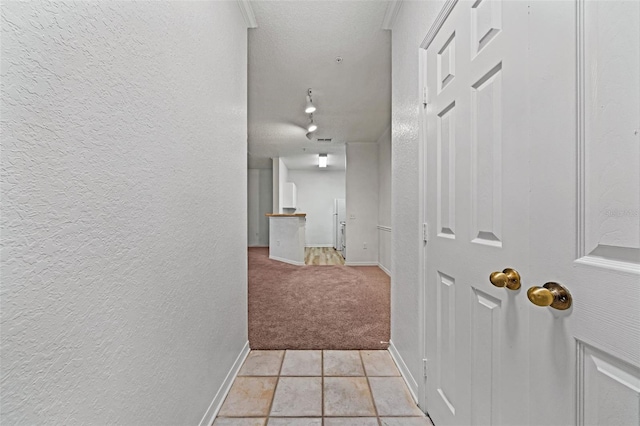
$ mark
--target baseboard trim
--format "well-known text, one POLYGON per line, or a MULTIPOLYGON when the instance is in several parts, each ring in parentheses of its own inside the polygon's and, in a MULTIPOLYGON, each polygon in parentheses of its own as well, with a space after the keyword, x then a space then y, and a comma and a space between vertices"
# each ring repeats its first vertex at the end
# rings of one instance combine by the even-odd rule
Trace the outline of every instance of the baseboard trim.
POLYGON ((270 259, 286 263, 291 264, 297 266, 303 266, 306 264, 303 262, 299 262, 283 258, 275 257, 277 256, 271 256, 270 254, 269 259, 270 259))
POLYGON ((419 404, 418 397, 417 397, 419 389, 418 384, 409 370, 407 366, 402 357, 395 346, 392 341, 390 341, 388 350, 391 356, 398 367, 404 380, 405 381, 416 404, 419 404))
POLYGON ((304 246, 308 248, 315 247, 330 248, 334 248, 333 244, 309 244, 304 246))
POLYGON ((390 277, 391 277, 391 271, 384 266, 380 263, 378 263, 377 266, 390 277))
POLYGON ((239 371, 250 351, 249 343, 248 340, 239 354, 226 377, 215 396, 199 424, 199 426, 211 426, 213 423, 239 371))
POLYGON ((360 262, 351 262, 347 261, 346 263, 345 261, 345 266, 378 266, 378 262, 370 262, 366 261, 360 262))
POLYGON ((267 248, 270 246, 266 245, 250 245, 247 247, 252 248, 267 248))

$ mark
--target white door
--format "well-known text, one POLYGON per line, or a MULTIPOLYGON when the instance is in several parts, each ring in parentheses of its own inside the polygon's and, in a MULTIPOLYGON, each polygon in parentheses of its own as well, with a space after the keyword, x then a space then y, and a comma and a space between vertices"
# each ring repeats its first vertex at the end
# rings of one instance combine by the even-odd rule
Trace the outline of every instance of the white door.
POLYGON ((530 203, 531 257, 527 287, 540 286, 547 282, 558 282, 568 289, 573 299, 573 307, 564 311, 529 304, 531 349, 531 395, 537 407, 531 410, 531 424, 640 425, 640 51, 640 1, 580 1, 574 2, 531 3, 531 26, 540 29, 531 43, 531 57, 545 60, 530 61, 531 95, 531 171, 530 203))
POLYGON ((526 189, 529 177, 527 157, 528 144, 524 136, 527 114, 522 76, 527 74, 527 4, 523 2, 499 3, 485 0, 474 3, 465 1, 458 2, 427 48, 427 84, 430 97, 427 112, 426 183, 426 213, 432 236, 427 245, 426 272, 427 350, 428 368, 427 395, 428 409, 436 425, 499 424, 518 424, 528 409, 528 371, 519 367, 529 358, 527 302, 522 290, 511 290, 494 286, 488 280, 492 272, 512 268, 524 276, 528 275, 528 195, 526 189))
MULTIPOLYGON (((639 424, 640 366, 640 230, 638 212, 640 201, 639 99, 638 76, 640 2, 535 2, 479 0, 446 3, 454 6, 442 26, 431 31, 426 41, 426 82, 430 98, 426 109, 425 214, 432 233, 425 252, 426 336, 426 407, 437 426, 471 424, 639 424), (563 311, 531 304, 526 290, 551 281, 564 285, 573 295, 573 307, 563 311), (522 288, 515 290, 496 287, 488 281, 489 273, 512 267, 521 273, 522 288)), ((506 276, 498 274, 494 280, 500 284, 506 276)))

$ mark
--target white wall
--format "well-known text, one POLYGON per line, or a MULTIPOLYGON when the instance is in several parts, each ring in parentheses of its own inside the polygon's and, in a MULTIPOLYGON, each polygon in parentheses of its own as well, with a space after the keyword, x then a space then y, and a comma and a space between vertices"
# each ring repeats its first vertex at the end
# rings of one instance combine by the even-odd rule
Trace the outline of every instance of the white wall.
POLYGON ((272 170, 268 169, 248 169, 248 246, 268 246, 269 242, 269 221, 265 214, 272 212, 273 195, 272 174, 272 170))
POLYGON ((272 171, 273 193, 273 198, 272 202, 273 206, 273 213, 283 213, 283 197, 284 185, 288 180, 288 168, 281 158, 275 156, 272 160, 273 166, 272 171))
POLYGON ((272 159, 272 213, 280 213, 280 199, 281 187, 279 183, 280 181, 280 166, 281 162, 278 156, 272 159))
POLYGON ((420 346, 420 287, 421 225, 419 199, 419 137, 421 97, 419 91, 419 46, 445 1, 403 1, 392 30, 392 218, 392 234, 391 339, 416 380, 422 375, 421 368, 422 350, 420 346))
POLYGON ((297 188, 297 212, 307 213, 306 230, 306 246, 313 247, 333 247, 334 217, 334 198, 345 198, 345 171, 309 170, 289 170, 289 181, 295 183, 297 188))
POLYGON ((1 100, 2 132, 2 299, 1 303, 2 393, 1 424, 198 424, 247 340, 246 186, 247 84, 247 29, 236 2, 54 2, 2 2, 1 100))
POLYGON ((259 221, 260 203, 259 190, 260 178, 259 169, 247 169, 247 230, 248 246, 257 246, 259 238, 259 221))
POLYGON ((391 275, 391 237, 392 233, 391 226, 391 130, 389 127, 380 137, 377 142, 378 148, 378 189, 379 193, 378 200, 378 262, 380 267, 391 275))
POLYGON ((305 218, 301 217, 284 217, 278 216, 269 218, 270 223, 269 258, 288 263, 300 266, 304 266, 305 262, 305 218))
POLYGON ((378 145, 374 143, 348 143, 346 149, 347 156, 346 179, 346 262, 351 265, 362 264, 377 265, 378 261, 378 162, 378 145))

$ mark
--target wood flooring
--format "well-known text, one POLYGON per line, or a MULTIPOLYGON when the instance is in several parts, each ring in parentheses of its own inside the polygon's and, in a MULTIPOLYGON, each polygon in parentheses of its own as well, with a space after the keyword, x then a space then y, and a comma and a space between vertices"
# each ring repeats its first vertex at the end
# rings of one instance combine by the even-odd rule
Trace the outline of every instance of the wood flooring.
POLYGON ((305 265, 344 265, 345 261, 340 252, 331 247, 306 247, 305 250, 305 265))

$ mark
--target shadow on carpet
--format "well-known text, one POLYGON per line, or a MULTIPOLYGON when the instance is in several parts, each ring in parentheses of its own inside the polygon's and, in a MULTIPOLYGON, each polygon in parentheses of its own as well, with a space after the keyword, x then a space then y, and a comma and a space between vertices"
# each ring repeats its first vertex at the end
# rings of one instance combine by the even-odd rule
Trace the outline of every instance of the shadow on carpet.
POLYGON ((268 248, 248 248, 248 306, 249 340, 251 349, 387 349, 390 335, 390 278, 376 266, 355 267, 343 266, 296 266, 268 259, 268 248))

